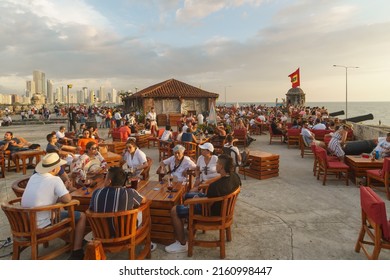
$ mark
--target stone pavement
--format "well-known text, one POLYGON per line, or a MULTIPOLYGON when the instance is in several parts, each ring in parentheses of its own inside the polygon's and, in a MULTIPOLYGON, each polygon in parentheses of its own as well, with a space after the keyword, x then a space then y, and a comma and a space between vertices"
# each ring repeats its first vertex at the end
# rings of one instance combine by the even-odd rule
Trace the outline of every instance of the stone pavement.
MULTIPOLYGON (((298 148, 287 149, 287 144, 274 143, 269 145, 269 135, 254 136, 257 141, 252 142, 249 149, 275 153, 280 155, 279 177, 263 180, 259 180, 248 177, 245 181, 241 175, 242 189, 237 202, 232 232, 233 240, 227 243, 226 250, 227 259, 252 260, 260 259, 269 260, 333 260, 366 259, 363 253, 355 253, 354 248, 360 227, 361 219, 359 189, 351 183, 347 187, 343 181, 329 180, 325 186, 313 176, 312 169, 313 159, 311 155, 301 159, 298 148)), ((44 149, 46 145, 45 135, 52 131, 58 129, 59 125, 41 125, 1 127, 1 136, 5 131, 12 130, 16 137, 21 136, 33 143, 39 143, 44 149)), ((186 254, 169 254, 164 251, 164 246, 159 244, 157 250, 152 253, 152 259, 160 260, 180 259, 219 259, 219 248, 210 249, 195 247, 193 258, 188 258, 186 254)), ((10 187, 12 183, 22 174, 13 172, 6 173, 6 179, 0 179, 0 202, 15 198, 10 187)), ((151 180, 157 179, 156 171, 158 163, 157 147, 148 149, 143 147, 144 152, 153 159, 153 165, 151 171, 151 180)), ((0 211, 0 240, 6 239, 10 234, 8 222, 2 211, 0 211)), ((127 251, 113 255, 109 254, 109 259, 127 259, 127 251)), ((382 251, 379 259, 390 259, 390 251, 382 251)), ((12 251, 11 247, 0 249, 0 256, 12 251)), ((390 202, 386 200, 384 193, 378 193, 385 201, 389 214, 390 202)), ((29 251, 22 252, 22 258, 29 259, 29 251)), ((103 138, 107 136, 107 129, 100 129, 103 138)), ((59 259, 66 259, 69 255, 64 255, 59 259)), ((32 170, 27 170, 28 174, 32 174, 32 170)), ((5 257, 1 259, 10 259, 10 257, 5 257)))

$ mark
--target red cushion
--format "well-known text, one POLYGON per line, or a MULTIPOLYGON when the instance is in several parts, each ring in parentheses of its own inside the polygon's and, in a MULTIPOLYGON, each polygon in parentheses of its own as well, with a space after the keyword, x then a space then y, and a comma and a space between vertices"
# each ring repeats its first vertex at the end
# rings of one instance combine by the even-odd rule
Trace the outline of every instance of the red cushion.
POLYGON ((338 161, 339 161, 339 158, 335 156, 327 156, 327 158, 328 162, 333 161, 331 162, 338 161))
POLYGON ((384 202, 371 188, 362 186, 360 188, 361 206, 362 210, 377 224, 381 225, 383 234, 383 238, 390 241, 390 225, 388 220, 387 220, 385 204, 384 202))
POLYGON ((367 174, 368 174, 378 177, 383 177, 381 176, 382 170, 380 169, 376 169, 374 170, 367 170, 367 174))
POLYGON ((338 161, 332 161, 328 162, 328 168, 345 169, 349 169, 349 166, 342 162, 338 161))

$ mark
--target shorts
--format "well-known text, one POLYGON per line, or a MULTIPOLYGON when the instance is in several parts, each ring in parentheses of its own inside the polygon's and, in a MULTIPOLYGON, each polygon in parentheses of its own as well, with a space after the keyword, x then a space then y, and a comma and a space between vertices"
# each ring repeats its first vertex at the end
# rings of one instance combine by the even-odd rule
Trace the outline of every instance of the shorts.
MULTIPOLYGON (((60 214, 60 219, 62 220, 69 217, 68 212, 69 211, 61 211, 60 214)), ((77 211, 74 211, 75 221, 76 225, 81 216, 81 212, 77 211)))
MULTIPOLYGON (((187 205, 177 205, 176 207, 176 211, 179 218, 187 218, 189 215, 189 206, 187 205)), ((196 196, 201 197, 206 197, 206 195, 202 193, 191 192, 186 194, 185 195, 184 199, 190 199, 196 196)), ((202 209, 200 204, 196 204, 194 210, 195 214, 200 214, 202 213, 202 209)))

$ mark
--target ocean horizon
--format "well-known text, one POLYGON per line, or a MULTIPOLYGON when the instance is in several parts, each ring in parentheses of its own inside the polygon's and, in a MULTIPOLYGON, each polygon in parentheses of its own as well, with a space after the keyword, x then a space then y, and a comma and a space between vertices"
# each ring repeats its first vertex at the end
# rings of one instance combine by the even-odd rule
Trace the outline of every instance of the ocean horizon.
MULTIPOLYGON (((348 118, 369 114, 373 114, 374 118, 373 120, 369 120, 362 122, 363 124, 378 125, 380 121, 382 125, 390 126, 390 114, 388 113, 388 109, 390 105, 390 102, 370 102, 348 102, 348 118)), ((329 113, 335 112, 343 110, 346 111, 346 106, 345 102, 306 102, 305 105, 311 107, 325 107, 329 113)), ((238 102, 238 105, 251 104, 259 105, 261 104, 265 104, 268 106, 275 106, 275 102, 238 102)), ((227 105, 235 105, 237 102, 228 102, 227 105)), ((217 102, 217 105, 224 105, 224 102, 217 102)), ((337 116, 342 119, 346 117, 344 115, 337 116)))

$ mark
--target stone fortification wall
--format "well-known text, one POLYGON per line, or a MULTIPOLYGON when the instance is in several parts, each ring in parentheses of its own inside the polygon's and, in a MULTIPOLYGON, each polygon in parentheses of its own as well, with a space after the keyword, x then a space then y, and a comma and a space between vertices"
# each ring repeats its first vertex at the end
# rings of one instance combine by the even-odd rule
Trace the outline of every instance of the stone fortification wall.
POLYGON ((385 129, 356 123, 350 123, 353 125, 354 133, 356 140, 364 140, 377 139, 378 137, 382 137, 386 136, 387 132, 385 129))

